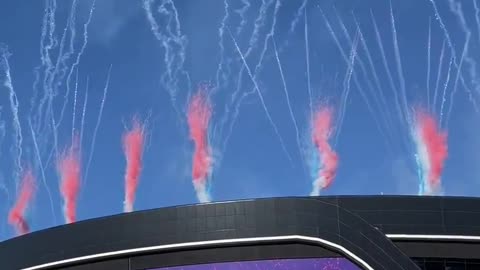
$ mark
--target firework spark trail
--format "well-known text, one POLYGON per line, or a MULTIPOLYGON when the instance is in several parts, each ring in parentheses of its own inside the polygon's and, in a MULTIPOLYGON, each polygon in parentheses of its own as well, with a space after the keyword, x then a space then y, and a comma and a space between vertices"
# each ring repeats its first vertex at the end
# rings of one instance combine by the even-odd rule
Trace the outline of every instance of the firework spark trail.
MULTIPOLYGON (((84 185, 86 186, 89 170, 93 156, 95 148, 96 138, 101 121, 102 116, 105 102, 107 97, 107 94, 110 82, 110 78, 112 66, 110 66, 107 76, 106 83, 104 88, 103 95, 97 120, 93 134, 88 161, 87 164, 85 174, 84 185)), ((83 115, 82 117, 82 131, 83 129, 83 115)))
POLYGON ((200 89, 193 97, 189 105, 187 115, 188 123, 190 131, 190 138, 194 141, 195 147, 193 155, 192 174, 193 183, 199 202, 210 202, 210 196, 207 191, 208 177, 211 171, 212 165, 211 150, 208 144, 208 131, 210 119, 212 113, 212 109, 211 105, 207 99, 206 94, 203 89, 200 89))
POLYGON ((76 72, 75 88, 74 95, 74 99, 72 117, 72 124, 71 137, 73 140, 75 132, 76 112, 77 103, 78 89, 78 68, 76 72))
MULTIPOLYGON (((266 14, 270 6, 273 2, 273 0, 269 0, 266 3, 266 0, 262 0, 262 4, 260 8, 259 12, 254 24, 254 28, 251 37, 250 35, 249 46, 244 55, 245 58, 248 58, 251 52, 256 48, 259 37, 260 32, 266 21, 266 14)), ((228 113, 228 108, 235 102, 240 91, 242 87, 242 79, 245 68, 243 65, 241 65, 238 77, 237 86, 236 91, 232 95, 231 100, 229 104, 231 104, 225 107, 228 113)))
MULTIPOLYGON (((352 74, 354 81, 355 85, 357 88, 374 120, 379 131, 383 137, 386 137, 383 131, 380 123, 377 117, 363 88, 359 82, 358 78, 355 71, 352 65, 352 74)), ((346 53, 341 44, 328 19, 320 8, 320 12, 328 29, 328 30, 340 52, 342 57, 347 65, 347 71, 353 60, 346 53)), ((352 52, 356 57, 356 52, 358 40, 358 28, 357 33, 355 39, 356 40, 354 44, 352 44, 352 52)), ((342 110, 341 115, 345 115, 346 105, 342 110)), ((337 138, 340 133, 341 128, 339 128, 337 134, 337 138)), ((344 100, 347 100, 348 94, 347 92, 344 100)), ((348 89, 350 89, 350 85, 348 85, 348 89)), ((344 117, 342 116, 339 118, 341 119, 344 117)), ((355 59, 355 57, 352 58, 355 59)))
POLYGON ((472 0, 474 6, 475 14, 475 18, 477 26, 478 35, 479 43, 480 41, 480 9, 478 5, 477 0, 472 0))
MULTIPOLYGON (((455 48, 452 41, 450 37, 450 35, 445 25, 441 16, 440 15, 435 2, 434 0, 430 0, 434 10, 436 20, 438 21, 447 41, 447 43, 450 49, 453 56, 453 62, 454 66, 458 71, 460 68, 460 66, 457 60, 455 48)), ((472 95, 471 91, 467 85, 464 78, 462 74, 460 72, 460 80, 464 89, 468 95, 469 96, 469 100, 473 105, 476 111, 478 111, 478 107, 472 95)), ((470 36, 467 36, 467 40, 469 41, 470 36)), ((462 52, 462 58, 464 54, 462 52)))
POLYGON ((8 89, 9 93, 9 97, 10 107, 12 112, 13 122, 14 139, 16 152, 16 159, 15 161, 16 171, 14 174, 15 178, 16 188, 18 188, 19 175, 23 171, 21 162, 23 150, 22 149, 23 140, 22 129, 19 117, 19 104, 16 93, 13 86, 11 77, 10 72, 10 66, 8 60, 10 56, 8 49, 5 45, 0 44, 0 50, 1 56, 0 67, 4 68, 5 75, 5 79, 3 85, 8 89))
POLYGON ((380 50, 383 64, 388 78, 389 84, 394 96, 395 105, 399 114, 398 116, 401 123, 405 123, 405 121, 409 121, 405 118, 405 113, 400 105, 398 95, 398 91, 393 81, 393 77, 387 62, 384 46, 383 45, 381 36, 374 16, 372 11, 370 11, 370 14, 372 22, 375 32, 377 44, 380 50))
MULTIPOLYGON (((340 113, 338 118, 337 131, 334 143, 335 147, 337 144, 339 135, 341 131, 343 125, 343 121, 346 113, 346 105, 350 91, 352 74, 353 74, 354 67, 357 54, 357 38, 352 46, 350 53, 349 62, 343 83, 343 89, 342 94, 340 98, 340 113)), ((313 124, 313 117, 312 122, 313 124)))
POLYGON ((61 179, 60 188, 61 194, 63 198, 64 202, 64 216, 66 224, 76 222, 76 213, 78 193, 79 193, 81 183, 80 182, 80 170, 81 168, 79 152, 78 137, 74 141, 74 142, 59 159, 57 164, 57 168, 61 179))
MULTIPOLYGON (((230 101, 226 103, 225 108, 225 112, 224 116, 220 122, 220 128, 222 128, 226 123, 230 114, 230 109, 231 107, 235 108, 234 113, 227 132, 226 138, 223 144, 221 145, 225 145, 221 148, 225 148, 233 128, 234 123, 237 115, 238 115, 240 105, 246 95, 245 94, 239 99, 236 98, 240 92, 242 88, 242 83, 243 73, 245 69, 243 64, 241 66, 237 78, 237 85, 236 89, 232 95, 230 101)), ((257 18, 255 20, 254 27, 251 37, 250 35, 249 46, 244 55, 247 59, 250 54, 256 47, 259 36, 260 31, 265 24, 266 17, 266 13, 273 0, 269 0, 267 3, 266 0, 262 0, 262 4, 259 11, 257 18)), ((222 133, 222 131, 219 132, 222 133)))
MULTIPOLYGON (((95 7, 96 1, 97 0, 94 0, 90 9, 89 16, 86 22, 84 23, 83 28, 83 43, 76 57, 75 62, 71 65, 66 81, 66 91, 64 97, 64 101, 58 123, 59 126, 62 121, 65 109, 68 102, 68 100, 70 92, 70 86, 71 78, 76 67, 77 77, 75 87, 77 87, 78 77, 78 66, 80 63, 81 58, 86 48, 88 41, 88 28, 93 16, 93 12, 95 7)), ((75 92, 76 90, 78 88, 75 88, 75 92)))
POLYGON ((277 47, 276 43, 274 39, 272 39, 273 41, 275 55, 277 62, 282 81, 284 90, 285 97, 286 99, 289 112, 296 134, 296 139, 299 152, 300 156, 302 155, 301 145, 300 140, 300 136, 298 127, 292 108, 290 101, 288 90, 282 67, 278 53, 277 47))
POLYGON ((222 68, 224 64, 225 51, 224 42, 224 35, 226 23, 228 19, 229 15, 229 6, 227 0, 224 0, 224 10, 225 14, 221 22, 221 25, 218 31, 219 35, 220 61, 219 61, 216 73, 216 85, 215 89, 219 90, 222 86, 220 84, 220 75, 223 74, 222 78, 225 82, 227 76, 223 70, 222 68))
POLYGON ((133 211, 133 207, 135 199, 135 195, 136 191, 140 178, 142 167, 142 159, 145 137, 144 130, 144 126, 136 117, 132 121, 132 125, 130 129, 124 133, 122 142, 123 146, 124 153, 127 162, 125 176, 125 189, 124 212, 129 212, 133 211))
POLYGON ((309 46, 308 29, 308 25, 307 12, 305 12, 304 17, 304 27, 305 47, 307 75, 307 87, 309 98, 310 122, 311 121, 312 123, 313 119, 313 103, 312 99, 311 80, 310 73, 309 46))
POLYGON ((143 7, 146 13, 147 19, 150 24, 151 30, 156 39, 160 42, 165 52, 164 61, 167 70, 161 75, 161 82, 170 95, 172 104, 178 115, 181 115, 176 105, 176 100, 179 89, 178 82, 178 78, 179 74, 184 74, 187 78, 188 89, 190 89, 189 75, 184 71, 183 66, 185 60, 187 40, 186 36, 181 33, 177 10, 172 0, 162 0, 160 5, 157 10, 162 16, 166 17, 166 23, 161 25, 166 29, 161 29, 152 12, 152 5, 155 0, 143 0, 143 7), (172 22, 174 22, 175 26, 172 26, 172 22))
POLYGON ((243 29, 247 22, 246 16, 245 15, 251 5, 249 1, 247 0, 242 0, 243 7, 235 11, 240 17, 241 21, 238 27, 237 28, 236 34, 237 36, 240 35, 243 29))
MULTIPOLYGON (((469 41, 472 35, 470 29, 468 28, 466 20, 463 12, 461 3, 453 0, 449 0, 450 11, 455 14, 457 18, 462 30, 466 36, 469 41)), ((469 67, 469 73, 471 82, 475 85, 475 90, 480 92, 480 87, 478 78, 477 74, 476 63, 474 59, 469 55, 468 50, 468 42, 467 45, 467 51, 465 54, 465 60, 464 60, 469 67)))
POLYGON ((446 158, 448 153, 447 142, 447 133, 438 129, 437 123, 434 117, 421 110, 417 110, 415 117, 415 125, 413 128, 413 135, 417 148, 417 159, 420 163, 420 195, 434 195, 439 193, 441 188, 441 176, 446 158))
POLYGON ((86 111, 88 100, 89 81, 89 76, 88 78, 87 76, 85 93, 83 106, 82 113, 80 128, 80 139, 79 146, 80 144, 80 149, 83 149, 83 141, 84 127, 85 121, 86 111))
POLYGON ((50 206, 52 214, 54 220, 55 225, 57 221, 56 216, 54 209, 53 201, 50 189, 47 183, 45 173, 45 168, 43 165, 40 152, 37 141, 37 137, 33 128, 30 117, 28 120, 29 127, 31 132, 33 144, 34 146, 35 154, 41 174, 42 178, 42 182, 49 198, 50 206))
MULTIPOLYGON (((381 117, 381 120, 383 120, 386 126, 387 132, 392 138, 394 133, 391 127, 390 122, 388 116, 387 118, 388 113, 384 113, 381 111, 388 111, 388 108, 385 104, 385 108, 382 107, 383 103, 380 99, 379 95, 375 93, 375 90, 371 81, 369 78, 365 65, 361 57, 360 58, 357 53, 357 59, 360 69, 365 80, 367 84, 367 89, 369 89, 373 98, 375 106, 383 113, 380 113, 381 117)), ((337 12, 336 8, 333 9, 336 15, 338 22, 340 25, 343 33, 348 42, 350 47, 353 47, 353 42, 351 37, 342 19, 337 12)), ((382 96, 382 89, 377 85, 377 92, 382 96)), ((360 38, 361 32, 359 25, 357 25, 357 33, 360 38)), ((366 47, 366 41, 364 44, 363 41, 361 45, 366 47)))
POLYGON ((466 39, 461 57, 458 67, 456 76, 453 89, 451 93, 450 94, 450 101, 449 108, 446 115, 445 120, 446 122, 445 124, 448 128, 448 124, 451 113, 453 108, 454 100, 454 96, 457 91, 458 85, 458 84, 460 77, 461 71, 466 54, 468 50, 468 45, 470 41, 470 35, 467 35, 467 39, 466 39))
POLYGON ((441 73, 442 73, 444 57, 445 53, 445 45, 446 43, 445 38, 443 41, 439 59, 439 65, 435 87, 433 98, 433 102, 432 111, 435 112, 436 110, 437 97, 438 93, 438 89, 440 81, 441 73))
POLYGON ((411 121, 410 116, 410 111, 408 108, 407 96, 406 92, 405 79, 402 64, 400 51, 398 43, 396 26, 395 23, 395 17, 394 17, 392 4, 390 1, 390 14, 392 33, 393 39, 394 51, 396 62, 397 70, 399 78, 400 88, 402 99, 402 104, 404 108, 405 116, 407 120, 407 122, 411 121))
MULTIPOLYGON (((389 106, 387 104, 386 98, 384 94, 376 68, 366 41, 356 17, 354 13, 352 12, 353 19, 358 30, 360 41, 365 52, 371 72, 373 76, 376 87, 380 97, 379 98, 385 110, 385 115, 386 119, 387 127, 392 133, 393 131, 393 118, 389 110, 388 111, 389 106)), ((401 113, 399 110, 399 114, 401 113)), ((366 75, 366 70, 365 73, 366 75)), ((393 138, 393 133, 392 135, 393 138)))
POLYGON ((18 235, 29 233, 30 229, 27 221, 25 217, 26 211, 33 198, 35 191, 35 180, 32 171, 28 168, 23 174, 22 179, 21 188, 17 198, 17 201, 11 209, 9 213, 8 221, 16 230, 18 235))
POLYGON ((335 151, 330 147, 329 140, 333 132, 332 123, 333 113, 331 107, 325 107, 323 108, 318 108, 315 113, 314 120, 312 124, 312 142, 316 152, 313 162, 317 162, 316 164, 312 164, 313 172, 312 178, 314 178, 312 191, 310 196, 319 196, 321 191, 329 187, 335 178, 338 165, 338 157, 335 151))
POLYGON ((430 109, 430 82, 431 62, 431 18, 429 18, 428 36, 427 51, 427 76, 426 81, 427 99, 427 109, 430 109))
MULTIPOLYGON (((41 98, 37 108, 37 131, 41 129, 42 117, 43 109, 47 100, 49 103, 47 106, 46 113, 50 112, 50 108, 53 97, 53 90, 49 87, 48 83, 51 76, 51 72, 53 68, 53 61, 49 52, 56 47, 58 42, 54 34, 56 26, 55 24, 56 0, 46 0, 46 6, 43 23, 46 24, 42 26, 42 34, 40 43, 41 47, 41 65, 36 68, 37 72, 43 67, 44 68, 43 85, 42 83, 44 94, 42 98, 41 98), (47 37, 48 34, 48 42, 49 43, 45 44, 47 37)), ((36 86, 40 82, 34 82, 34 89, 36 86)))
POLYGON ((278 138, 280 143, 283 150, 287 156, 290 162, 292 162, 292 159, 281 136, 277 127, 273 120, 264 100, 263 96, 261 92, 255 79, 255 77, 252 73, 238 45, 230 31, 229 32, 229 33, 233 41, 237 51, 241 58, 249 76, 252 81, 252 82, 261 102, 264 111, 274 131, 278 138))
POLYGON ((447 77, 445 81, 444 86, 443 92, 441 105, 440 112, 440 119, 439 123, 441 124, 443 119, 444 111, 444 107, 446 100, 446 91, 449 83, 450 77, 452 64, 454 60, 454 56, 452 55, 450 59, 449 65, 447 73, 447 77))

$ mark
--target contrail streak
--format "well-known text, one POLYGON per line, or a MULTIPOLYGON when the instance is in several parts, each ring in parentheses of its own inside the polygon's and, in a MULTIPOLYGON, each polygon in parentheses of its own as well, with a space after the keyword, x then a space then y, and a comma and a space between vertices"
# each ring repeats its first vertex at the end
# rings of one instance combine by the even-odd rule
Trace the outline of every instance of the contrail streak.
POLYGON ((103 97, 101 103, 99 114, 93 134, 92 141, 90 149, 90 152, 86 168, 85 175, 84 185, 86 186, 90 165, 93 158, 94 151, 95 147, 96 137, 101 120, 103 112, 104 105, 106 100, 108 88, 109 88, 110 78, 112 66, 110 66, 107 77, 106 82, 103 93, 103 97))
POLYGON ((227 29, 233 41, 237 51, 241 58, 249 76, 259 97, 260 100, 265 113, 272 127, 280 142, 282 148, 285 153, 290 161, 293 162, 293 161, 289 153, 275 123, 274 122, 266 105, 262 94, 252 73, 236 41, 228 28, 227 29))

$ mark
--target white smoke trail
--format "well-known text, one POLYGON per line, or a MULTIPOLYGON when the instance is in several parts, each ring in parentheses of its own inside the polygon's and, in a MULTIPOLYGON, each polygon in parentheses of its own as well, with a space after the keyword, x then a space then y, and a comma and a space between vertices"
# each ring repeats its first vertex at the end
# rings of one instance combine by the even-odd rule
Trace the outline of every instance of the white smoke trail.
POLYGON ((272 127, 280 142, 282 148, 285 153, 290 161, 292 162, 293 161, 289 153, 275 123, 274 122, 266 105, 262 94, 258 86, 254 76, 251 71, 237 43, 229 29, 227 28, 228 31, 232 39, 236 49, 241 58, 249 76, 259 97, 261 103, 265 113, 272 127))
MULTIPOLYGON (((388 107, 383 108, 382 103, 379 98, 379 95, 376 94, 373 84, 369 78, 365 65, 361 57, 357 55, 357 61, 365 81, 367 84, 367 89, 369 89, 371 94, 373 98, 374 104, 379 110, 380 119, 384 122, 386 129, 387 133, 391 136, 392 142, 394 133, 390 125, 388 117, 387 118, 388 113, 384 113, 384 111, 388 111, 388 107)), ((334 12, 339 23, 343 33, 348 42, 350 47, 354 46, 353 45, 352 39, 342 19, 339 15, 336 9, 334 7, 334 12)), ((361 31, 358 24, 357 29, 357 34, 360 35, 361 31)), ((381 87, 377 89, 380 94, 382 93, 381 87)), ((387 140, 388 142, 388 137, 387 140)))
POLYGON ((293 33, 295 31, 296 27, 300 20, 300 18, 302 15, 302 13, 304 13, 305 19, 306 21, 307 13, 306 7, 308 3, 308 0, 303 0, 302 4, 301 5, 297 11, 295 16, 294 19, 293 19, 289 29, 289 35, 293 33))
POLYGON ((475 14, 475 18, 477 26, 478 35, 479 43, 480 41, 480 9, 478 5, 477 0, 472 0, 474 6, 475 14))
POLYGON ((287 86, 282 67, 278 53, 277 47, 276 43, 274 39, 272 39, 273 42, 275 55, 277 62, 283 85, 284 91, 285 96, 290 115, 296 134, 296 139, 299 152, 300 156, 302 156, 302 150, 300 140, 300 136, 298 127, 292 108, 290 100, 287 86))
POLYGON ((176 105, 176 101, 179 89, 179 75, 185 75, 188 86, 187 89, 191 89, 191 84, 189 76, 183 67, 185 61, 186 53, 187 40, 186 36, 181 33, 180 28, 180 24, 177 10, 172 0, 162 0, 157 10, 159 14, 165 17, 167 23, 158 24, 152 12, 152 5, 156 0, 143 0, 143 7, 146 13, 147 19, 150 24, 151 30, 156 39, 159 41, 164 50, 164 62, 166 71, 161 75, 161 81, 165 89, 170 95, 171 102, 179 118, 182 119, 180 111, 176 105), (161 25, 164 29, 160 29, 161 25))
MULTIPOLYGON (((352 70, 352 74, 354 81, 355 85, 359 92, 366 105, 368 110, 371 114, 374 121, 379 131, 383 137, 386 137, 382 129, 382 127, 377 117, 363 88, 359 82, 358 78, 354 70, 352 70)), ((342 57, 347 65, 347 69, 351 62, 351 57, 347 56, 345 51, 341 45, 339 40, 330 23, 328 19, 320 8, 320 12, 328 29, 328 30, 340 52, 342 57)), ((356 53, 356 44, 355 46, 355 55, 356 53)), ((337 136, 340 132, 338 129, 337 136)), ((357 30, 357 36, 358 34, 358 28, 357 30)))
POLYGON ((436 107, 438 91, 439 84, 442 71, 445 52, 445 48, 446 40, 444 39, 442 43, 442 46, 439 59, 439 67, 438 69, 436 82, 433 99, 433 112, 436 112, 436 107))
MULTIPOLYGON (((225 149, 228 142, 233 129, 235 123, 239 113, 240 106, 245 98, 256 91, 254 89, 248 93, 244 93, 239 99, 238 96, 242 88, 242 80, 245 67, 244 65, 241 65, 240 70, 237 76, 237 85, 236 89, 232 95, 230 102, 227 102, 225 106, 225 113, 223 118, 220 122, 220 127, 223 128, 229 118, 230 112, 230 108, 233 108, 233 114, 230 121, 224 140, 222 144, 222 148, 225 149)), ((266 13, 268 9, 273 2, 273 0, 262 0, 262 4, 260 8, 259 12, 254 24, 254 28, 251 36, 249 42, 249 46, 243 57, 247 58, 250 54, 257 46, 258 41, 260 32, 262 28, 265 24, 266 18, 266 13)), ((219 132, 223 135, 223 129, 219 132)))
POLYGON ((450 59, 449 66, 448 68, 446 82, 445 80, 443 92, 441 105, 440 112, 440 118, 439 122, 441 126, 441 124, 443 119, 444 109, 444 105, 446 101, 446 89, 447 89, 450 78, 451 67, 454 60, 454 56, 452 55, 450 59))
POLYGON ((14 133, 14 137, 16 153, 16 157, 15 162, 16 170, 14 175, 15 177, 16 189, 18 189, 20 174, 23 170, 21 160, 22 162, 22 148, 23 140, 22 129, 19 117, 19 104, 16 93, 13 86, 11 77, 10 72, 10 66, 8 60, 11 54, 8 52, 8 48, 4 45, 0 44, 0 49, 1 57, 0 66, 3 67, 5 74, 5 79, 3 84, 9 92, 9 98, 10 106, 12 113, 12 124, 14 133))
POLYGON ((84 100, 82 112, 80 128, 80 139, 79 143, 80 151, 82 151, 83 147, 83 138, 85 121, 86 111, 88 100, 89 81, 89 77, 87 77, 86 84, 86 86, 84 100))
POLYGON ((387 61, 384 47, 382 42, 382 38, 372 11, 370 11, 370 14, 373 26, 375 31, 377 44, 380 50, 383 64, 386 72, 389 84, 394 96, 395 105, 399 114, 398 116, 401 123, 406 124, 407 127, 408 125, 408 121, 405 117, 405 113, 400 105, 398 95, 398 91, 393 81, 393 77, 387 61))
POLYGON ((74 96, 74 100, 72 116, 72 129, 71 131, 72 145, 74 145, 74 139, 76 114, 77 101, 78 87, 78 70, 77 68, 76 74, 75 87, 74 96))
MULTIPOLYGON (((376 87, 378 92, 381 105, 380 107, 382 110, 382 105, 384 112, 381 114, 384 114, 387 125, 387 129, 393 132, 393 117, 391 113, 387 104, 386 98, 382 87, 378 75, 374 62, 372 58, 372 55, 368 46, 365 38, 360 27, 360 25, 354 13, 352 11, 352 16, 354 20, 356 26, 358 30, 359 38, 366 55, 368 62, 374 81, 376 87)), ((401 115, 401 111, 399 107, 397 108, 399 115, 401 115)), ((367 72, 364 70, 366 77, 367 72)))
MULTIPOLYGON (((221 22, 221 25, 218 31, 219 32, 219 36, 220 60, 218 64, 216 75, 216 83, 215 90, 217 91, 222 87, 220 83, 220 74, 224 72, 222 68, 224 64, 225 51, 224 42, 224 35, 226 23, 228 19, 229 15, 229 6, 227 0, 224 0, 224 10, 225 14, 221 22)), ((222 79, 226 79, 224 78, 222 77, 222 79)))
POLYGON ((242 8, 235 11, 240 17, 241 20, 238 27, 237 28, 236 35, 239 36, 247 22, 246 15, 245 15, 251 5, 249 1, 247 0, 241 0, 243 6, 242 8))
MULTIPOLYGON (((66 81, 66 91, 64 97, 64 101, 59 119, 58 124, 59 126, 61 122, 62 122, 65 109, 68 102, 68 98, 70 93, 70 86, 71 78, 73 74, 73 72, 78 66, 80 64, 81 58, 86 48, 88 41, 88 28, 93 16, 93 12, 95 7, 96 1, 97 0, 93 0, 92 4, 87 21, 84 23, 83 28, 83 43, 78 53, 74 63, 71 65, 66 81)), ((77 75, 77 80, 78 78, 78 74, 77 75)), ((77 71, 78 72, 78 68, 77 71)))
MULTIPOLYGON (((477 75, 476 63, 474 59, 469 55, 469 42, 466 42, 465 54, 464 56, 462 52, 462 56, 468 67, 471 82, 473 83, 476 92, 480 92, 480 82, 477 75)), ((466 40, 470 41, 471 35, 471 30, 468 28, 466 20, 463 13, 461 3, 453 0, 449 0, 449 5, 451 12, 455 14, 458 19, 460 25, 462 30, 466 36, 466 40)), ((470 101, 472 101, 476 110, 478 111, 478 108, 476 102, 473 97, 471 92, 467 90, 467 94, 469 95, 470 101)))
POLYGON ((357 54, 358 36, 357 36, 352 44, 349 60, 345 76, 343 83, 343 89, 342 94, 340 100, 341 100, 340 104, 338 121, 336 127, 336 133, 334 141, 334 146, 337 146, 339 136, 341 132, 343 125, 344 118, 346 113, 346 106, 348 98, 350 92, 351 80, 354 71, 354 67, 357 54))
POLYGON ((57 222, 56 214, 55 213, 53 201, 50 189, 46 181, 45 170, 41 159, 40 152, 36 138, 37 138, 31 122, 31 119, 28 119, 28 122, 31 133, 33 143, 35 151, 35 155, 39 166, 42 178, 42 182, 49 198, 50 205, 52 216, 54 220, 54 224, 58 223, 57 222))
MULTIPOLYGON (((107 77, 104 89, 98 117, 92 137, 92 143, 91 141, 90 151, 85 173, 84 185, 86 185, 88 177, 89 170, 95 149, 96 137, 101 121, 102 116, 105 102, 107 97, 108 88, 109 88, 111 72, 112 67, 111 65, 108 71, 107 77)), ((83 126, 82 129, 83 131, 83 126)))
POLYGON ((467 35, 467 38, 465 42, 463 51, 461 57, 456 76, 453 89, 451 93, 450 94, 450 101, 449 108, 446 115, 445 120, 446 121, 445 126, 448 127, 449 119, 453 108, 454 100, 454 96, 457 91, 459 81, 462 67, 464 60, 468 50, 468 45, 470 41, 470 35, 467 35))
MULTIPOLYGON (((430 0, 434 10, 436 20, 438 21, 447 41, 447 43, 450 49, 453 56, 453 62, 454 66, 457 70, 460 69, 459 64, 457 60, 455 49, 449 33, 445 25, 441 16, 440 15, 435 2, 434 0, 430 0)), ((469 101, 473 104, 475 109, 478 111, 478 108, 475 101, 472 96, 471 91, 468 87, 462 74, 460 74, 460 80, 463 86, 469 97, 469 101)))
POLYGON ((393 14, 393 8, 391 2, 390 4, 390 11, 391 23, 393 39, 394 51, 396 62, 397 70, 399 78, 400 88, 402 99, 401 98, 403 105, 405 111, 404 111, 406 115, 407 123, 410 123, 411 119, 410 116, 410 112, 408 108, 408 105, 406 93, 405 79, 401 60, 401 56, 399 47, 398 43, 396 27, 395 22, 395 18, 393 14))

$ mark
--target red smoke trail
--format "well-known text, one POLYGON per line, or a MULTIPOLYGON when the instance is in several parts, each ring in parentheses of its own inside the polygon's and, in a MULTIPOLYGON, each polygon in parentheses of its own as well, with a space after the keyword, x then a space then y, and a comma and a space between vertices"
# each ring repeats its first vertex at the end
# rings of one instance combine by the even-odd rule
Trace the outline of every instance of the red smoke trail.
POLYGON ((71 146, 63 155, 58 162, 57 166, 61 179, 61 194, 64 200, 64 215, 66 223, 71 223, 76 221, 76 206, 78 194, 80 187, 80 162, 78 144, 78 139, 79 138, 75 137, 71 146))
POLYGON ((198 198, 200 202, 206 202, 210 200, 206 188, 206 183, 208 175, 210 171, 212 162, 210 154, 210 148, 208 144, 208 126, 212 111, 211 105, 207 99, 204 92, 201 88, 193 97, 189 105, 187 115, 190 132, 190 138, 194 141, 195 147, 193 157, 192 174, 193 182, 198 198))
POLYGON ((14 226, 16 230, 18 235, 22 235, 29 232, 29 226, 25 218, 25 212, 27 208, 33 197, 35 191, 34 182, 35 180, 31 170, 26 170, 23 176, 21 188, 20 193, 15 204, 10 211, 9 216, 9 223, 14 226))
POLYGON ((332 109, 328 106, 323 108, 319 108, 315 113, 313 121, 314 121, 312 131, 312 141, 318 152, 320 164, 314 165, 318 171, 314 185, 312 195, 319 195, 320 191, 321 190, 329 187, 335 178, 338 165, 338 157, 335 151, 333 151, 329 143, 329 140, 332 133, 332 109))
POLYGON ((123 148, 125 156, 126 156, 127 164, 125 176, 125 193, 124 212, 129 212, 133 211, 133 205, 135 198, 135 194, 138 184, 142 167, 142 158, 144 142, 144 127, 136 117, 132 121, 132 128, 124 133, 123 138, 123 148))
POLYGON ((426 147, 428 158, 430 162, 430 169, 428 173, 428 185, 430 188, 430 192, 436 192, 440 187, 441 176, 446 158, 448 154, 447 137, 447 133, 438 129, 437 123, 434 117, 418 109, 417 114, 417 124, 419 125, 421 138, 426 147))

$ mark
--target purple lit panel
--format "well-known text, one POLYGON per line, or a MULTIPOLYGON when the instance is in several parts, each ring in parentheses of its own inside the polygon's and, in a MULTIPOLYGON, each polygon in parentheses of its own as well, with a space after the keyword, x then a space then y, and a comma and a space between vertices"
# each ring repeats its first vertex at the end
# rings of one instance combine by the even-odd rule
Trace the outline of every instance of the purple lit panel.
POLYGON ((183 266, 165 268, 151 269, 154 270, 274 270, 272 269, 279 270, 359 270, 360 268, 345 258, 313 258, 311 259, 286 259, 270 260, 250 261, 236 262, 220 263, 206 264, 183 266))

